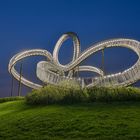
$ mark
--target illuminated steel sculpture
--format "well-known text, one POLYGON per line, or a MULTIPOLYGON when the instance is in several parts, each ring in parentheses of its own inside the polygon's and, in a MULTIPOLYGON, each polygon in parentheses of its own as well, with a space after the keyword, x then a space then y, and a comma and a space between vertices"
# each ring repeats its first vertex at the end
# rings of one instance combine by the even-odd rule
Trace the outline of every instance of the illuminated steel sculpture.
MULTIPOLYGON (((30 50, 19 53, 12 57, 9 63, 8 69, 11 74, 18 80, 20 80, 20 74, 16 71, 15 66, 16 63, 22 59, 26 57, 35 56, 43 56, 47 58, 47 61, 42 61, 37 64, 37 68, 36 73, 38 78, 42 81, 47 84, 52 84, 57 85, 60 81, 65 80, 74 80, 78 82, 81 86, 82 87, 103 86, 107 87, 108 86, 127 86, 132 84, 140 79, 140 42, 130 39, 123 39, 121 38, 117 39, 113 39, 101 42, 98 43, 85 50, 85 51, 81 53, 80 50, 80 43, 78 38, 76 34, 72 32, 68 32, 68 33, 63 34, 57 42, 54 49, 53 54, 52 56, 50 52, 46 51, 48 50, 36 49, 30 50), (91 66, 80 66, 80 63, 90 56, 91 55, 105 48, 116 47, 125 47, 134 51, 139 57, 136 63, 130 68, 124 71, 117 73, 109 75, 104 75, 104 73, 101 69, 91 66), (68 38, 72 38, 74 47, 73 57, 71 62, 65 65, 63 65, 59 62, 58 57, 59 50, 63 42, 67 40, 68 38), (78 71, 90 71, 99 74, 99 76, 97 77, 86 78, 74 77, 74 73, 78 71)), ((38 84, 37 84, 28 80, 21 76, 21 83, 31 88, 36 89, 40 88, 43 86, 38 84)))

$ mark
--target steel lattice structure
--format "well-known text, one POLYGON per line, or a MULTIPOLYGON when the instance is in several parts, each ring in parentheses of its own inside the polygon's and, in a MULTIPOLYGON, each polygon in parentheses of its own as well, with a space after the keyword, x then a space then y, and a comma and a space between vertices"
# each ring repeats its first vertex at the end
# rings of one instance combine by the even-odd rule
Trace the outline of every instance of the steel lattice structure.
MULTIPOLYGON (((11 74, 18 80, 20 80, 20 74, 16 71, 15 66, 17 62, 25 58, 25 57, 36 56, 43 56, 47 58, 47 61, 40 61, 37 65, 37 69, 36 73, 38 78, 42 81, 47 84, 53 84, 57 85, 60 81, 65 80, 75 80, 80 83, 81 87, 103 86, 127 86, 132 84, 140 79, 140 42, 135 40, 129 39, 123 39, 123 38, 107 40, 108 41, 103 41, 93 45, 84 51, 80 53, 80 42, 76 34, 72 32, 68 32, 68 33, 63 34, 57 42, 54 49, 53 54, 53 55, 49 52, 47 50, 37 49, 30 50, 19 53, 12 57, 9 63, 8 69, 11 74), (82 62, 91 55, 105 48, 109 48, 112 47, 125 47, 134 51, 138 56, 139 57, 137 61, 133 66, 128 69, 121 72, 109 75, 104 75, 104 73, 101 69, 91 66, 86 65, 82 66, 79 64, 82 62), (63 65, 60 63, 58 58, 59 50, 63 42, 67 40, 68 38, 72 38, 73 42, 74 49, 72 61, 69 63, 65 65, 63 65), (73 73, 77 71, 89 71, 94 72, 99 74, 99 76, 97 77, 86 78, 74 77, 73 73)), ((43 86, 38 84, 37 84, 26 79, 22 76, 21 77, 21 83, 31 88, 36 89, 40 88, 43 86)))

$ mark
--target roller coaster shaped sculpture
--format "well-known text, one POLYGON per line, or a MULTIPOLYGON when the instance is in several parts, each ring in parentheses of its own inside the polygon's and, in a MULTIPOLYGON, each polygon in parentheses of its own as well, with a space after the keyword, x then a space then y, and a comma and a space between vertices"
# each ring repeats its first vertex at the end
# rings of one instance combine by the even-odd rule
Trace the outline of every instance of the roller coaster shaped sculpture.
POLYGON ((82 88, 85 87, 91 87, 96 86, 101 87, 101 86, 105 87, 116 86, 126 86, 130 85, 134 83, 140 79, 140 57, 138 59, 136 63, 131 67, 128 69, 121 72, 109 75, 104 75, 104 73, 101 69, 91 66, 86 65, 80 66, 81 62, 82 62, 91 55, 105 48, 116 47, 120 46, 121 47, 125 47, 132 50, 139 56, 140 56, 140 47, 140 42, 135 40, 129 39, 125 39, 121 38, 117 39, 113 39, 97 43, 97 44, 93 45, 81 53, 80 50, 80 42, 76 34, 72 32, 68 32, 68 33, 63 34, 59 39, 56 44, 53 53, 53 55, 49 52, 47 50, 39 49, 34 49, 21 52, 12 57, 9 63, 8 68, 9 72, 18 80, 21 80, 21 83, 33 89, 38 89, 42 87, 42 85, 37 84, 26 79, 17 72, 15 68, 16 63, 22 59, 32 56, 43 56, 47 58, 47 61, 40 61, 37 65, 36 74, 37 76, 43 83, 57 85, 60 81, 67 80, 74 80, 78 82, 81 86, 82 88), (71 62, 65 65, 63 65, 59 62, 58 55, 61 46, 63 42, 67 40, 68 38, 72 38, 74 47, 73 57, 71 62), (86 78, 74 77, 74 72, 78 72, 76 71, 88 71, 93 72, 99 74, 99 76, 97 77, 86 78))

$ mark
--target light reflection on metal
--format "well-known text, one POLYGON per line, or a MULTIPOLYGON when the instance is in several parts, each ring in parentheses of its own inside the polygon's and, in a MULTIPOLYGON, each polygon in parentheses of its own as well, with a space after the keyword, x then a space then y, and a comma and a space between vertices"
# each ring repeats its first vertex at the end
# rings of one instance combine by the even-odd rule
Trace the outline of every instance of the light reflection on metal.
MULTIPOLYGON (((103 41, 93 45, 84 51, 80 53, 80 42, 76 34, 71 32, 67 33, 63 34, 57 42, 54 49, 53 54, 52 56, 50 52, 46 51, 48 50, 36 49, 30 50, 19 53, 12 57, 9 63, 8 69, 11 74, 18 80, 20 80, 20 75, 15 69, 15 64, 19 61, 27 57, 34 56, 43 56, 47 58, 47 61, 40 61, 37 65, 37 69, 36 73, 38 78, 42 81, 47 84, 52 84, 57 85, 60 81, 65 80, 74 80, 80 83, 81 87, 103 86, 107 87, 108 86, 126 86, 130 85, 134 83, 140 79, 140 42, 136 41, 137 40, 118 38, 120 39, 113 39, 105 41, 103 41), (86 59, 91 55, 105 48, 115 47, 119 47, 117 46, 124 47, 125 47, 134 51, 139 57, 137 61, 133 66, 128 69, 118 73, 108 75, 104 75, 104 72, 100 69, 93 66, 84 65, 86 66, 80 66, 81 61, 82 62, 86 59), (63 42, 67 40, 68 38, 72 38, 74 47, 74 49, 72 61, 65 65, 63 65, 60 63, 58 58, 59 50, 63 42), (90 71, 99 74, 99 76, 97 77, 83 78, 78 77, 74 77, 73 70, 74 72, 81 71, 90 71)), ((40 88, 43 86, 42 85, 37 84, 26 79, 22 76, 21 79, 21 83, 31 88, 36 89, 40 88)))

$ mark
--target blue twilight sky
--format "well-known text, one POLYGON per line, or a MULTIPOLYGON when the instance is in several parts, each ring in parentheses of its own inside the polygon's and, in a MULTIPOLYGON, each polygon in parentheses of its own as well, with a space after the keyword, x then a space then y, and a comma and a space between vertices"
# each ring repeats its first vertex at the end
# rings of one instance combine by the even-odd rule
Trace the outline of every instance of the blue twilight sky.
MULTIPOLYGON (((87 48, 92 44, 100 41, 112 38, 132 38, 140 41, 140 0, 43 0, 2 0, 0 2, 0 97, 6 96, 10 96, 11 82, 11 77, 7 70, 7 66, 10 58, 15 54, 19 52, 24 50, 29 49, 39 48, 46 49, 52 53, 55 44, 59 37, 64 33, 70 31, 76 32, 80 38, 82 51, 87 48)), ((113 48, 105 50, 105 69, 106 73, 113 73, 121 71, 129 67, 134 64, 138 57, 131 51, 127 49, 120 48, 116 49, 113 48)), ((37 78, 35 77, 36 63, 40 60, 45 59, 41 57, 32 57, 23 61, 23 75, 31 80, 37 81, 37 78)), ((72 49, 73 51, 71 40, 67 40, 62 46, 62 48, 60 51, 60 60, 63 64, 67 63, 72 55, 72 49)), ((100 52, 92 56, 87 60, 86 59, 86 63, 96 66, 101 67, 101 54, 100 52)), ((14 80, 14 93, 16 96, 17 92, 18 83, 14 80)), ((27 91, 31 90, 27 88, 22 86, 22 94, 25 95, 27 91)), ((17 66, 18 70, 20 62, 17 66)), ((90 74, 86 74, 89 76, 90 74)))

